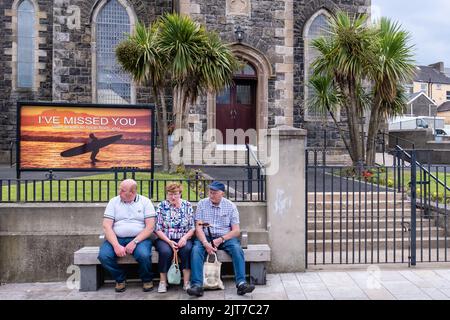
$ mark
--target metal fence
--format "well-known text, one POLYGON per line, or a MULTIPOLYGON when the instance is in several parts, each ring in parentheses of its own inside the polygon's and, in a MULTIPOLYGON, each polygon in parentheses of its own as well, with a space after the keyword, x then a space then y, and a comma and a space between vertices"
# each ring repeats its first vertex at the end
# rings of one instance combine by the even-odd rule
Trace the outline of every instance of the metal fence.
POLYGON ((418 262, 448 262, 449 235, 448 222, 450 191, 447 182, 447 172, 450 168, 446 166, 429 165, 425 166, 415 161, 415 151, 409 153, 399 147, 394 154, 394 162, 392 166, 382 166, 366 167, 360 171, 356 169, 342 166, 327 166, 322 150, 308 150, 306 155, 307 163, 306 178, 308 203, 306 207, 307 241, 308 265, 337 264, 357 264, 406 263, 414 265, 418 262))

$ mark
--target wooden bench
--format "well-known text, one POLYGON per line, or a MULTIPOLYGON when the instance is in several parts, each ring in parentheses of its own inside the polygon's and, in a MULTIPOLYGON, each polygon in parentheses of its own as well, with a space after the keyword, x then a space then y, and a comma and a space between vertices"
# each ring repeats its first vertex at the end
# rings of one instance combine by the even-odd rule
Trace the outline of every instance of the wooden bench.
MULTIPOLYGON (((80 291, 96 291, 102 285, 103 280, 100 261, 97 259, 99 252, 99 247, 84 247, 74 253, 74 264, 80 268, 80 291)), ((270 247, 267 245, 248 245, 243 249, 244 251, 245 261, 249 263, 250 269, 250 282, 254 284, 263 285, 266 283, 266 262, 270 261, 270 247)), ((119 264, 138 264, 130 254, 125 257, 117 259, 119 264)), ((218 250, 218 259, 222 262, 232 262, 231 257, 226 254, 224 250, 218 250)), ((152 257, 152 263, 158 263, 158 253, 153 246, 152 257)))

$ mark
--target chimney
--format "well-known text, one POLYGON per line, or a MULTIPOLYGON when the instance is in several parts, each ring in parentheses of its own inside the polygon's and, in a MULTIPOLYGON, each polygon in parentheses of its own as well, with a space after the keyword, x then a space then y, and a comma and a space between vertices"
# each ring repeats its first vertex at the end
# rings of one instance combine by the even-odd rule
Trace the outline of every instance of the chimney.
POLYGON ((436 70, 442 73, 444 73, 445 69, 444 66, 444 62, 437 62, 437 63, 429 65, 429 66, 434 68, 436 70))

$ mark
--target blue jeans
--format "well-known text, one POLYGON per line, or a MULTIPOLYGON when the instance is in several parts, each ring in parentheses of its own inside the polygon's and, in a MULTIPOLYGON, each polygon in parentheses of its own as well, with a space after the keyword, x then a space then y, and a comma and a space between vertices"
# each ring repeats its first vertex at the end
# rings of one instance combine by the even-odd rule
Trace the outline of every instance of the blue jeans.
MULTIPOLYGON (((139 265, 139 276, 143 282, 149 282, 153 279, 151 258, 152 250, 152 242, 148 239, 139 242, 133 252, 133 256, 139 265)), ((117 262, 117 257, 111 244, 107 241, 105 241, 100 248, 98 259, 102 265, 111 275, 116 282, 124 282, 126 279, 125 271, 121 268, 117 262)), ((118 243, 124 247, 134 239, 134 237, 126 238, 118 238, 118 243)))
MULTIPOLYGON (((245 263, 244 254, 239 241, 236 237, 228 240, 223 244, 221 244, 218 248, 225 251, 231 256, 235 275, 235 280, 236 286, 243 282, 245 282, 245 263)), ((196 286, 203 287, 203 266, 207 253, 204 247, 200 241, 196 239, 193 247, 191 253, 191 285, 196 286)), ((209 236, 206 240, 210 241, 209 236)))

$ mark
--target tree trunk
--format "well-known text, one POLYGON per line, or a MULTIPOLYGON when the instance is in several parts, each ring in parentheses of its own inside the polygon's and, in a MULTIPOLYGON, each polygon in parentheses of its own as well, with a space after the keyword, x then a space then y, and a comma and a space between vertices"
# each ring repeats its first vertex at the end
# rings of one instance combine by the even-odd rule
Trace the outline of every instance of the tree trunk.
POLYGON ((160 108, 159 97, 158 93, 156 89, 153 89, 153 91, 155 102, 155 115, 157 123, 158 131, 158 135, 161 141, 162 155, 162 159, 163 167, 164 167, 165 160, 166 162, 165 155, 163 149, 164 141, 163 124, 163 120, 162 113, 160 108))
POLYGON ((380 103, 376 102, 373 107, 371 111, 370 122, 366 150, 366 162, 368 166, 375 166, 376 144, 376 135, 377 135, 380 123, 379 104, 380 103))
MULTIPOLYGON (((335 115, 328 107, 328 111, 332 118, 338 130, 340 136, 343 141, 346 148, 350 156, 352 157, 352 152, 349 144, 345 137, 345 134, 341 127, 340 127, 335 115)), ((353 162, 353 159, 352 160, 353 162)))

